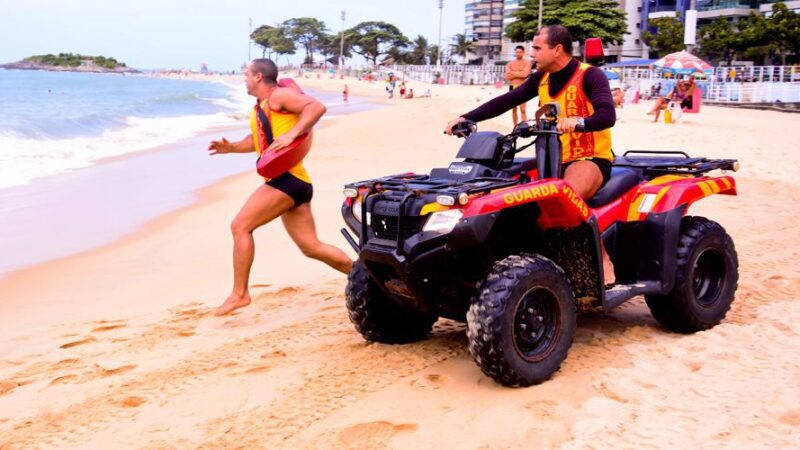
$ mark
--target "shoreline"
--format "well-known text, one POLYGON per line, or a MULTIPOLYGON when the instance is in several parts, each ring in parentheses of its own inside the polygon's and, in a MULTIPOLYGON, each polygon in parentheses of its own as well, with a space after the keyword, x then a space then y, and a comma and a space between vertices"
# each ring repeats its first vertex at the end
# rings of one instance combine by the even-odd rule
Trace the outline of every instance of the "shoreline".
MULTIPOLYGON (((0 265, 0 281, 19 271, 34 268, 39 264, 83 254, 96 248, 110 245, 146 226, 149 222, 193 204, 199 199, 198 191, 228 179, 231 175, 248 173, 252 166, 243 155, 230 155, 222 161, 216 160, 210 166, 205 150, 206 141, 227 133, 233 140, 249 134, 249 125, 243 117, 235 123, 215 125, 173 142, 135 151, 99 158, 90 165, 35 179, 25 184, 7 187, 0 191, 0 199, 4 199, 11 218, 15 219, 4 224, 4 228, 23 226, 26 221, 38 227, 35 206, 27 203, 26 198, 32 194, 44 212, 41 217, 51 217, 50 208, 63 208, 63 202, 53 203, 66 183, 77 195, 65 200, 74 203, 80 209, 64 211, 69 226, 77 235, 59 229, 68 241, 56 242, 52 234, 43 228, 39 234, 56 245, 48 245, 40 239, 31 247, 22 247, 23 243, 6 235, 5 242, 0 237, 0 246, 8 249, 7 253, 21 255, 0 265), (79 211, 102 219, 102 211, 92 211, 79 186, 91 186, 92 180, 100 189, 103 177, 109 182, 108 172, 137 167, 148 171, 147 160, 152 161, 149 167, 154 169, 165 164, 176 165, 176 183, 164 184, 168 194, 167 200, 159 199, 157 204, 137 205, 132 214, 128 208, 122 215, 129 221, 120 223, 118 218, 113 219, 115 224, 109 229, 98 229, 88 237, 82 237, 86 232, 76 228, 82 219, 75 218, 79 211), (186 189, 185 175, 181 175, 189 166, 199 173, 193 176, 196 188, 186 189), (175 159, 176 151, 189 156, 188 165, 175 159), (208 169, 220 175, 203 175, 208 169), (197 151, 193 154, 187 153, 187 149, 193 147, 197 151), (75 245, 76 239, 85 243, 75 245), (19 207, 25 212, 19 216, 19 207)), ((333 114, 318 124, 317 128, 326 127, 340 116, 380 106, 363 98, 356 98, 352 108, 336 106, 328 107, 333 114)), ((132 186, 126 189, 113 186, 126 200, 129 194, 136 195, 132 186)), ((107 194, 98 205, 114 208, 107 194)), ((208 81, 233 85, 230 80, 203 80, 208 81)), ((34 238, 28 231, 25 239, 34 238)), ((61 219, 54 216, 50 221, 61 219)))

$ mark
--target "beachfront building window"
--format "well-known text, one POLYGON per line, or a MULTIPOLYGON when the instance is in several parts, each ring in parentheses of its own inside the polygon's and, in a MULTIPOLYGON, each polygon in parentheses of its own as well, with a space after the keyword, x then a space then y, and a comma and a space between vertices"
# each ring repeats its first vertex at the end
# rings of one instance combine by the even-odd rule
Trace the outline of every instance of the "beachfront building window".
POLYGON ((480 64, 492 64, 503 59, 501 53, 503 41, 504 5, 503 0, 466 0, 465 5, 465 34, 467 38, 475 41, 476 53, 468 56, 469 62, 480 64))

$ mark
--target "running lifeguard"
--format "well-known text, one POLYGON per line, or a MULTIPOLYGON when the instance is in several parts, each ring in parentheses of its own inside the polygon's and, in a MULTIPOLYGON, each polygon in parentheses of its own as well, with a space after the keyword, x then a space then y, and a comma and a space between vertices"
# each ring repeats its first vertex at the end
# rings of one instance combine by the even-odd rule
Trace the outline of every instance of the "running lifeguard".
MULTIPOLYGON (((215 310, 215 315, 223 315, 250 304, 249 275, 254 257, 254 247, 253 230, 281 216, 287 232, 303 253, 308 257, 322 261, 340 272, 349 273, 353 261, 341 250, 318 240, 310 205, 313 193, 312 183, 301 161, 281 175, 271 179, 265 178, 265 183, 254 191, 230 225, 234 240, 233 262, 234 268, 234 279, 232 292, 222 305, 215 310)), ((294 89, 277 87, 278 68, 270 59, 255 59, 247 67, 245 80, 248 94, 257 98, 257 103, 251 113, 251 134, 240 141, 232 143, 223 138, 209 143, 209 154, 257 152, 260 156, 264 153, 283 149, 291 145, 298 137, 308 133, 325 113, 327 109, 319 101, 294 89)))

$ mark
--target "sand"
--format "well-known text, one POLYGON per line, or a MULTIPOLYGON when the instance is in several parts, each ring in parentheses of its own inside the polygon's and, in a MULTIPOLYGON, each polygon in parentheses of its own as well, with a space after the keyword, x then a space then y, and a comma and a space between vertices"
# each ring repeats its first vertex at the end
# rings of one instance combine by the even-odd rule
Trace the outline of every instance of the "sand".
MULTIPOLYGON (((623 109, 613 135, 615 149, 677 149, 696 155, 740 158, 739 197, 715 196, 695 205, 690 213, 718 220, 735 239, 740 263, 740 282, 734 306, 721 326, 693 335, 675 335, 658 326, 639 297, 604 316, 582 317, 567 361, 549 382, 526 389, 504 389, 482 374, 467 353, 464 325, 440 320, 429 340, 401 347, 366 343, 349 323, 344 305, 345 276, 299 254, 278 221, 256 232, 256 259, 251 279, 254 304, 229 317, 213 317, 211 311, 226 297, 231 282, 229 221, 259 181, 255 174, 238 175, 201 191, 199 203, 161 218, 112 245, 15 273, 0 281, 0 449, 23 448, 562 448, 655 447, 798 448, 800 442, 800 229, 796 225, 800 165, 798 115, 707 107, 698 115, 685 115, 679 125, 651 124, 644 103, 623 109)), ((348 79, 352 95, 372 96, 390 107, 339 117, 318 132, 307 165, 316 186, 313 207, 320 237, 353 254, 339 234, 343 183, 408 170, 423 171, 448 165, 461 141, 441 135, 445 121, 502 91, 487 87, 434 86, 432 99, 382 100, 382 83, 369 84, 348 79)), ((341 90, 343 81, 311 78, 302 84, 321 89, 341 90)), ((482 129, 508 130, 508 115, 485 123, 482 129)), ((421 83, 411 83, 417 95, 426 89, 421 83)))

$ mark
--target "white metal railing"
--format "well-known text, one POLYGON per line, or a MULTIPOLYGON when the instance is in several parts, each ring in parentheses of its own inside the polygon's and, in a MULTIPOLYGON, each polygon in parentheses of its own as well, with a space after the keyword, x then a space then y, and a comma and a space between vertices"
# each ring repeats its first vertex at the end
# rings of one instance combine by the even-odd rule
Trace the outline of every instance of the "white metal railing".
MULTIPOLYGON (((708 101, 730 103, 750 103, 773 102, 795 103, 800 101, 800 82, 721 82, 699 80, 697 84, 701 90, 703 100, 708 101)), ((664 96, 674 87, 676 80, 664 78, 626 78, 623 84, 624 89, 637 88, 642 95, 651 96, 652 88, 660 83, 661 87, 657 95, 664 96)))
POLYGON ((446 84, 476 84, 481 85, 488 84, 492 84, 498 81, 502 81, 505 73, 505 66, 483 65, 447 65, 443 66, 425 65, 395 65, 390 68, 399 78, 405 77, 418 81, 428 83, 437 83, 441 79, 446 84))
MULTIPOLYGON (((722 82, 800 82, 800 66, 719 66, 712 69, 711 80, 722 82)), ((647 68, 625 67, 620 70, 624 78, 659 78, 662 76, 659 71, 653 69, 647 68)))

